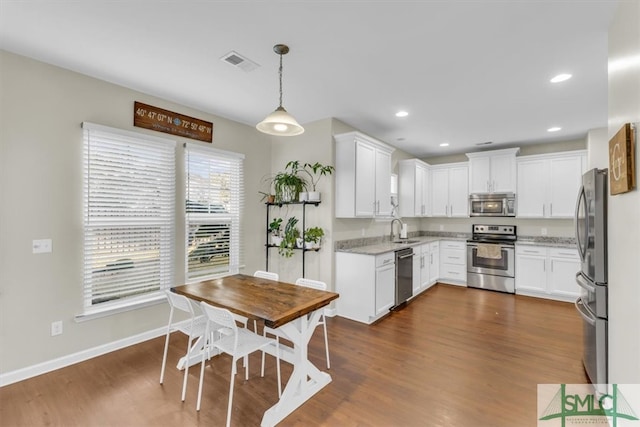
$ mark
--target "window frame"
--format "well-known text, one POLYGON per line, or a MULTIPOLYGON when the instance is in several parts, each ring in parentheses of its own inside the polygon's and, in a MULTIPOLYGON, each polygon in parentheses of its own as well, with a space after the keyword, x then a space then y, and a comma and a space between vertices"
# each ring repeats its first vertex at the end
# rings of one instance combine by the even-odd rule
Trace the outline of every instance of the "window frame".
MULTIPOLYGON (((185 217, 185 244, 184 273, 186 283, 192 283, 213 278, 239 273, 243 258, 241 216, 244 200, 244 154, 233 152, 193 143, 184 143, 184 168, 185 196, 183 205, 185 217), (229 223, 228 240, 228 248, 229 256, 227 269, 204 269, 204 274, 199 275, 191 274, 189 261, 192 238, 190 231, 191 226, 197 226, 219 224, 229 223), (224 212, 195 212, 188 209, 189 204, 199 204, 203 206, 224 205, 224 196, 210 198, 206 201, 190 199, 190 156, 192 156, 194 164, 203 165, 203 161, 207 158, 212 162, 207 165, 213 167, 221 167, 228 163, 233 176, 229 178, 229 189, 214 188, 211 193, 228 191, 228 203, 224 212)), ((194 185, 194 190, 202 189, 194 185)), ((223 236, 222 243, 227 242, 223 236)), ((203 254, 208 257, 211 252, 203 254)))
MULTIPOLYGON (((83 193, 82 200, 83 212, 82 313, 76 316, 77 322, 164 301, 164 290, 174 285, 175 280, 176 180, 176 141, 140 133, 84 122, 82 126, 83 130, 83 193), (158 268, 158 289, 133 296, 118 297, 104 302, 94 302, 96 292, 102 285, 98 286, 93 274, 105 272, 116 275, 120 271, 130 268, 119 259, 114 263, 106 263, 104 271, 96 270, 98 259, 108 259, 108 255, 124 257, 124 251, 100 252, 98 244, 105 245, 95 233, 99 231, 104 234, 103 241, 118 242, 121 248, 130 247, 139 248, 128 253, 142 258, 140 265, 141 276, 146 278, 148 271, 158 268), (139 206, 147 202, 147 206, 134 208, 136 201, 121 204, 105 201, 108 196, 119 195, 117 187, 121 185, 126 196, 126 185, 134 183, 121 178, 140 178, 138 174, 149 174, 132 186, 132 195, 140 187, 156 193, 139 199, 139 206), (150 254, 146 258, 139 256, 141 243, 129 236, 136 227, 147 230, 147 236, 152 236, 154 225, 156 239, 151 238, 151 251, 158 250, 157 258, 150 254), (112 159, 120 160, 119 156, 125 156, 128 149, 136 152, 130 165, 124 166, 112 159), (94 144, 110 145, 109 152, 102 158, 91 157, 98 148, 94 144), (95 175, 105 171, 113 173, 101 181, 95 175), (139 187, 143 184, 147 182, 160 182, 161 186, 139 187), (145 158, 139 155, 142 148, 153 154, 145 158), (110 160, 114 166, 113 172, 108 165, 110 160), (99 184, 103 190, 93 191, 99 184), (136 167, 137 160, 143 167, 136 167), (145 167, 153 170, 143 172, 145 167), (115 234, 110 234, 110 230, 115 230, 115 234)), ((120 277, 121 294, 125 294, 129 281, 136 282, 134 278, 124 279, 120 277)), ((153 280, 146 286, 156 287, 153 280)), ((123 200, 127 197, 115 198, 111 200, 123 200)), ((101 282, 112 284, 108 279, 101 282)))

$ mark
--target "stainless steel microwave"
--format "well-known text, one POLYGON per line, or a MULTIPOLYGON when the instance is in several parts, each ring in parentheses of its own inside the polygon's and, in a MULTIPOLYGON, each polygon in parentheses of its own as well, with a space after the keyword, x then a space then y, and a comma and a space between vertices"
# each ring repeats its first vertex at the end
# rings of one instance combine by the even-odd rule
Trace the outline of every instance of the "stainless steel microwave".
POLYGON ((511 217, 515 217, 516 209, 516 197, 514 193, 494 193, 492 194, 471 194, 469 197, 469 216, 473 217, 482 216, 511 217))

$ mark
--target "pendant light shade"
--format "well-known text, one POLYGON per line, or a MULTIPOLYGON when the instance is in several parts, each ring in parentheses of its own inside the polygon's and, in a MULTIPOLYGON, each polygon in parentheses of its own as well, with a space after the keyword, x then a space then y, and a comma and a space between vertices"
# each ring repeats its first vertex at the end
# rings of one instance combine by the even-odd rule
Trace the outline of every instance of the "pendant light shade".
POLYGON ((301 134, 304 132, 304 128, 296 122, 296 119, 287 112, 282 105, 282 55, 288 54, 289 48, 285 45, 279 44, 274 46, 274 52, 280 56, 279 79, 279 107, 262 121, 255 126, 260 131, 267 134, 281 136, 293 136, 301 134))

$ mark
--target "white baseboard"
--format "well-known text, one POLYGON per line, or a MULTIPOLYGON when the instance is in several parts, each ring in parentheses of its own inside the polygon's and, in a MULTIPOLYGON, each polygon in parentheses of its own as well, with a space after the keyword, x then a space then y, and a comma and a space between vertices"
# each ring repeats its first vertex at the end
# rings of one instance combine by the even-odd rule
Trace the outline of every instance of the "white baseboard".
POLYGON ((335 308, 325 308, 324 311, 325 316, 329 317, 333 317, 337 315, 337 309, 335 308))
POLYGON ((166 334, 166 326, 116 341, 57 358, 55 359, 9 372, 0 374, 0 387, 15 383, 30 378, 72 365, 117 350, 149 340, 166 334))

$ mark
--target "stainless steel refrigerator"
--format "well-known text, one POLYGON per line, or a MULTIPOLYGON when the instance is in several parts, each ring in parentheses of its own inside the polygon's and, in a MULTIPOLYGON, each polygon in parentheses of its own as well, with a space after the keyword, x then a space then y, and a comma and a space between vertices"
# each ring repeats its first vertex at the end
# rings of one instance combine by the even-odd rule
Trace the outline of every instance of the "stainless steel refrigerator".
POLYGON ((607 263, 607 170, 592 169, 584 174, 582 178, 582 185, 578 197, 575 216, 575 224, 577 245, 581 260, 581 270, 576 275, 576 280, 581 289, 581 294, 575 305, 583 320, 583 361, 586 372, 592 384, 608 384, 608 302, 607 263))

